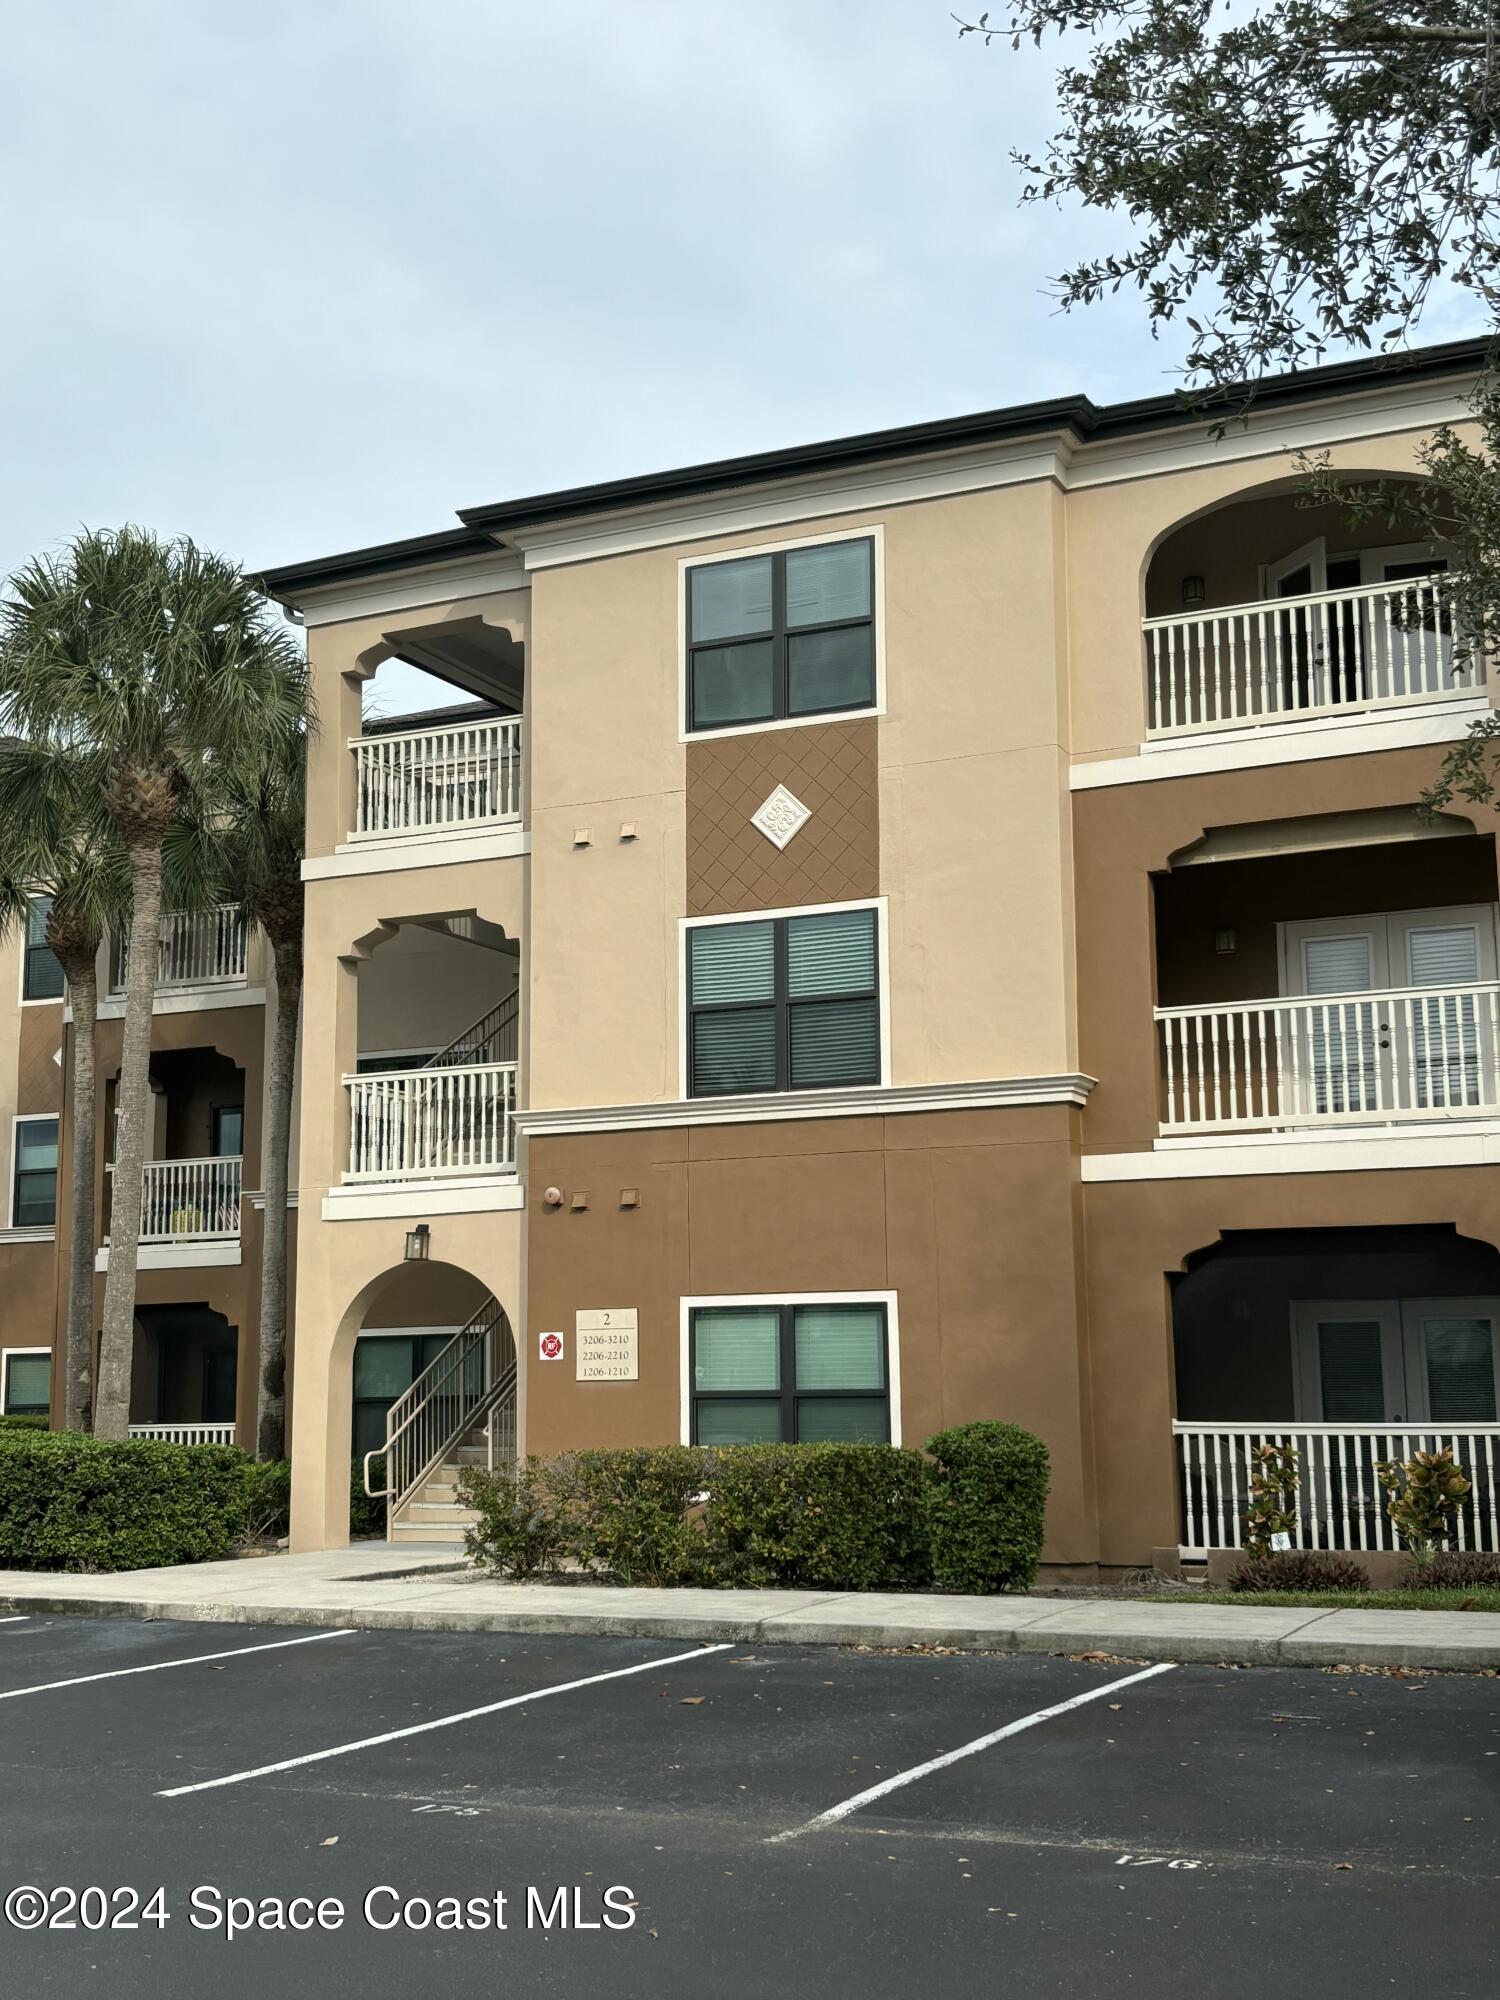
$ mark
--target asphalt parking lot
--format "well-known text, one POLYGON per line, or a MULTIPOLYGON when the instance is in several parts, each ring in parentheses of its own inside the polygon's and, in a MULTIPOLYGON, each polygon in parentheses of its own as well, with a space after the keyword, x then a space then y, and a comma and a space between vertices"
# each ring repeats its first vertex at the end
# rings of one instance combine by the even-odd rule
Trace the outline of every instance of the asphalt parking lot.
POLYGON ((36 1616, 0 1621, 0 1897, 0 1968, 4 1992, 262 1996, 273 1981, 313 1994, 405 1995, 417 1978, 447 1998, 501 1993, 884 1996, 1010 1982, 1028 1993, 1352 1996, 1439 1980, 1447 1996, 1492 1995, 1500 1965, 1500 1680, 1135 1665, 1094 1659, 874 1654, 649 1640, 293 1630, 36 1616))

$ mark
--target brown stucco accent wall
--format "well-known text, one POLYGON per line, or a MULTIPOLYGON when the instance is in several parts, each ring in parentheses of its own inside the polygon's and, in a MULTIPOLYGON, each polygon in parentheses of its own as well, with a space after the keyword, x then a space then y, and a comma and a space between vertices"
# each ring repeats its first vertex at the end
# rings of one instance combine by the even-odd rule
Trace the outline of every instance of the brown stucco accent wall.
POLYGON ((1485 833, 1439 840, 1418 840, 1175 869, 1155 878, 1158 1004, 1166 1006, 1265 998, 1279 991, 1278 923, 1496 902, 1495 836, 1485 833), (1236 949, 1228 954, 1215 950, 1215 933, 1225 928, 1235 931, 1236 949))
POLYGON ((526 1449, 544 1455, 572 1446, 675 1442, 681 1437, 681 1300, 693 1296, 871 1290, 897 1293, 903 1442, 917 1445, 942 1425, 985 1416, 1012 1419, 1042 1434, 1054 1456, 1046 1556, 1056 1564, 1094 1561, 1095 1535, 1075 1120, 1065 1107, 699 1127, 531 1140, 528 1184, 562 1189, 562 1207, 529 1204, 526 1349, 526 1449), (575 1315, 581 1308, 635 1307, 639 1314, 640 1378, 634 1383, 577 1383, 574 1356, 575 1315), (566 1356, 556 1363, 538 1359, 538 1335, 562 1329, 566 1356), (639 1206, 621 1206, 627 1188, 639 1190, 639 1206))
MULTIPOLYGON (((1156 1044, 1157 934, 1153 875, 1210 829, 1321 814, 1410 806, 1433 781, 1443 751, 1434 747, 1079 791, 1073 795, 1080 1068, 1100 1080, 1089 1101, 1084 1138, 1089 1152, 1150 1147, 1156 1136, 1159 1112, 1156 1044)), ((1429 841, 1433 879, 1443 879, 1453 841, 1429 841)), ((1367 851, 1372 879, 1379 876, 1384 846, 1367 851)), ((1203 864, 1196 872, 1208 878, 1217 864, 1203 864)))
POLYGON ((19 1114, 42 1114, 59 1110, 62 1094, 61 1069, 55 1058, 64 1041, 62 1006, 24 1006, 19 1011, 16 1108, 19 1114))
MULTIPOLYGON (((1176 1409, 1169 1276, 1183 1269, 1191 1252, 1213 1245, 1225 1230, 1451 1225, 1476 1242, 1500 1242, 1500 1166, 1273 1175, 1220 1180, 1165 1180, 1087 1185, 1084 1191, 1088 1249, 1088 1295, 1102 1564, 1136 1564, 1154 1547, 1173 1546, 1178 1540, 1175 1458, 1170 1427, 1176 1409)), ((1244 1337, 1226 1323, 1224 1339, 1244 1337)))
POLYGON ((686 758, 687 915, 699 916, 867 898, 879 893, 879 827, 876 719, 870 719, 689 741, 686 758), (778 785, 784 785, 812 816, 782 851, 752 824, 751 818, 778 785))

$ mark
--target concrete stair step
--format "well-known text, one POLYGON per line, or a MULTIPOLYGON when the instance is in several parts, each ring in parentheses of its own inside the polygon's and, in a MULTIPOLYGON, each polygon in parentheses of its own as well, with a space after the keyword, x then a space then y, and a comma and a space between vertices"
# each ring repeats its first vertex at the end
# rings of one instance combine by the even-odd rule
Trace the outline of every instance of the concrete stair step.
POLYGON ((415 1522, 403 1518, 392 1526, 388 1538, 393 1542, 433 1543, 461 1547, 463 1543, 463 1527, 458 1524, 415 1522))
POLYGON ((420 1521, 451 1522, 467 1525, 478 1519, 475 1511, 454 1502, 432 1501, 414 1499, 403 1511, 402 1517, 420 1521))

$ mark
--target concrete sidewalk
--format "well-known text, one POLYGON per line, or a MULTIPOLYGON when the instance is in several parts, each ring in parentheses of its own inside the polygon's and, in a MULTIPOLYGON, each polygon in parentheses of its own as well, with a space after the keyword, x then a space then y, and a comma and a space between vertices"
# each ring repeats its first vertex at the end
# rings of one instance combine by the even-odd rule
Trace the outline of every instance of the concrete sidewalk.
POLYGON ((0 1571, 0 1611, 116 1615, 150 1619, 427 1630, 605 1634, 766 1643, 938 1644, 971 1650, 1073 1654, 1098 1650, 1139 1659, 1258 1664, 1400 1666, 1475 1670, 1500 1667, 1500 1614, 1418 1611, 1279 1609, 1266 1607, 1038 1597, 626 1588, 578 1584, 513 1584, 491 1581, 455 1565, 452 1547, 382 1544, 99 1576, 0 1571))

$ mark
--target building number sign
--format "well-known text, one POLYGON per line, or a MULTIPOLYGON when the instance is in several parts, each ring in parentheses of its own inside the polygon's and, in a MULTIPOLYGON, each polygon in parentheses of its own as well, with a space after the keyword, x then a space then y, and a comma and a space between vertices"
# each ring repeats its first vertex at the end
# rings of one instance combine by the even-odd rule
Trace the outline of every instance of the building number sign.
POLYGON ((576 1313, 576 1379, 580 1381, 634 1381, 638 1379, 638 1314, 636 1308, 601 1308, 580 1310, 576 1313))

